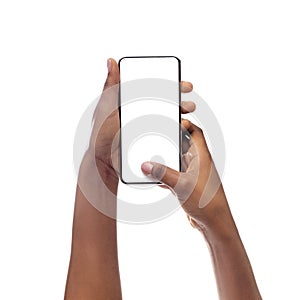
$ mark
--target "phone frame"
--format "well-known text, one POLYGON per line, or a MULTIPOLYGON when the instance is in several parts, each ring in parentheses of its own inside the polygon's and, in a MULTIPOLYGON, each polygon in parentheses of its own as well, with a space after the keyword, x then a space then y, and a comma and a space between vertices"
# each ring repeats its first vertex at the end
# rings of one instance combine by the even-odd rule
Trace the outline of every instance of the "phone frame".
POLYGON ((178 131, 179 137, 179 158, 178 156, 179 162, 179 171, 183 170, 182 169, 181 159, 182 153, 182 141, 181 118, 181 61, 178 57, 174 56, 125 56, 121 58, 120 58, 118 62, 118 66, 120 75, 120 81, 118 95, 118 106, 120 126, 119 146, 120 148, 119 158, 120 178, 121 182, 125 184, 162 184, 161 182, 157 181, 158 182, 153 181, 141 182, 127 182, 123 179, 122 174, 122 138, 121 115, 121 62, 123 59, 132 58, 136 59, 151 58, 175 58, 178 62, 178 93, 179 99, 178 97, 179 103, 178 107, 179 113, 179 127, 178 131))

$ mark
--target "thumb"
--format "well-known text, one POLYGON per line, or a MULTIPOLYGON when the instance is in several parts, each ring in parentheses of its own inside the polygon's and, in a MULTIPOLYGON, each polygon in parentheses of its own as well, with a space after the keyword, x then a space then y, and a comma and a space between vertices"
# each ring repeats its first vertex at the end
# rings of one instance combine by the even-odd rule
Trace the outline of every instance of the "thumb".
POLYGON ((141 168, 144 174, 152 177, 152 178, 157 180, 163 183, 172 188, 174 188, 176 185, 180 177, 180 172, 156 162, 144 162, 141 166, 141 168))
POLYGON ((107 61, 107 66, 108 72, 106 81, 103 90, 105 90, 119 83, 120 79, 119 68, 117 63, 113 58, 109 58, 107 61))

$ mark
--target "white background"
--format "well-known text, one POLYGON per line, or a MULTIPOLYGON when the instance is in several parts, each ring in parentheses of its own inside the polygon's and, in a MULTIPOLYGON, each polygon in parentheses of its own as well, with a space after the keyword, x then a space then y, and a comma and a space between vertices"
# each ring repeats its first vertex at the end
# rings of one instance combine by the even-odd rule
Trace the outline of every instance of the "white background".
MULTIPOLYGON (((176 55, 182 59, 182 78, 193 82, 195 90, 210 104, 221 124, 226 142, 227 156, 224 184, 230 204, 253 267, 262 294, 265 299, 299 299, 299 231, 300 227, 299 212, 299 124, 300 78, 299 1, 269 1, 265 0, 241 1, 153 1, 146 3, 138 1, 2 1, 0 5, 1 55, 0 69, 1 75, 1 107, 0 114, 1 146, 0 269, 0 299, 62 299, 70 250, 71 228, 76 178, 73 172, 72 155, 73 139, 78 120, 89 103, 99 94, 106 76, 106 57, 119 58, 126 55, 176 55)), ((120 261, 124 299, 217 299, 216 288, 207 248, 200 234, 189 226, 183 213, 179 212, 155 224, 138 226, 119 224, 120 261)))

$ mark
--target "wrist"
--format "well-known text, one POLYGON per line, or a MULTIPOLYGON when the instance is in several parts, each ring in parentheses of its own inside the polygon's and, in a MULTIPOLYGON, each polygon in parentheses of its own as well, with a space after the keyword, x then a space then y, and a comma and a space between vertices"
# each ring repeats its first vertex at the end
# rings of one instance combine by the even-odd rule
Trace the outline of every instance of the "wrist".
POLYGON ((204 215, 201 220, 193 218, 194 222, 193 226, 203 233, 205 238, 209 244, 214 243, 221 243, 230 242, 236 239, 239 235, 227 201, 225 195, 222 199, 218 199, 218 201, 212 201, 207 207, 203 208, 202 214, 204 215))
POLYGON ((118 184, 119 180, 118 175, 114 169, 102 160, 95 158, 94 154, 89 150, 87 150, 82 160, 78 176, 78 182, 79 186, 85 186, 93 191, 97 191, 101 194, 106 190, 108 190, 116 196, 117 194, 118 184))

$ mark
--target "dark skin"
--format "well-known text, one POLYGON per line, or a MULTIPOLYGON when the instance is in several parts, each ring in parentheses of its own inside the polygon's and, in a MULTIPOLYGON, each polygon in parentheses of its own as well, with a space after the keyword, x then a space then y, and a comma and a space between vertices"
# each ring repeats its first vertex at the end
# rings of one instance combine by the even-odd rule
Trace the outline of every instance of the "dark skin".
MULTIPOLYGON (((79 173, 75 204, 73 227, 72 247, 70 263, 65 294, 65 300, 83 300, 92 299, 115 300, 122 299, 118 263, 116 221, 116 198, 118 186, 118 156, 119 146, 117 134, 119 127, 119 120, 117 108, 117 89, 112 88, 119 83, 119 73, 118 64, 112 59, 108 59, 108 76, 104 87, 104 91, 111 90, 107 95, 103 93, 95 112, 94 128, 91 137, 90 146, 83 159, 79 173), (110 212, 108 217, 96 208, 103 207, 110 212), (103 183, 93 179, 100 173, 103 183), (109 118, 104 114, 109 111, 109 118), (82 193, 87 190, 91 194, 82 193)), ((261 299, 251 266, 234 221, 220 180, 205 141, 202 130, 187 120, 182 120, 183 129, 190 133, 191 140, 183 145, 185 154, 182 159, 183 172, 178 172, 157 163, 145 162, 141 167, 143 172, 162 183, 161 187, 168 188, 176 195, 186 213, 191 224, 203 234, 209 246, 217 282, 219 296, 221 300, 261 299)), ((184 114, 195 110, 195 105, 191 102, 183 102, 181 109, 184 114)), ((193 84, 186 82, 181 82, 181 92, 190 92, 193 84)))

